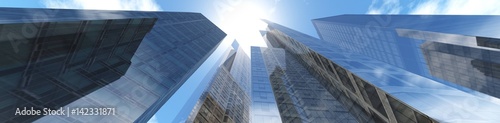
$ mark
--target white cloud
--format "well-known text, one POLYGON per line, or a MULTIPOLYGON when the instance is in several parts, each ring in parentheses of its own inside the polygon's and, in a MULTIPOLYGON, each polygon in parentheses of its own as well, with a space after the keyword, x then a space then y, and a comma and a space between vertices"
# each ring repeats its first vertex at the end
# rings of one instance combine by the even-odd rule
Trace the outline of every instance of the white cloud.
POLYGON ((373 0, 367 12, 369 14, 401 14, 399 13, 406 14, 450 14, 473 15, 483 15, 500 14, 500 7, 497 6, 500 5, 500 1, 496 0, 417 0, 411 1, 406 5, 400 5, 400 0, 373 0), (402 12, 406 9, 407 11, 402 12))
POLYGON ((153 117, 146 123, 158 123, 158 121, 156 115, 151 116, 153 117))
POLYGON ((475 15, 494 14, 500 14, 500 7, 497 6, 500 5, 500 1, 496 0, 458 0, 442 1, 437 0, 439 1, 428 1, 423 3, 419 5, 411 11, 408 13, 413 14, 456 14, 475 15))
POLYGON ((401 8, 400 5, 399 0, 373 0, 372 3, 369 8, 367 13, 370 14, 397 14, 399 13, 401 8))
POLYGON ((109 10, 130 10, 151 11, 157 11, 161 10, 161 7, 157 4, 155 0, 43 0, 43 3, 46 7, 51 8, 57 8, 78 9, 88 9, 109 10))

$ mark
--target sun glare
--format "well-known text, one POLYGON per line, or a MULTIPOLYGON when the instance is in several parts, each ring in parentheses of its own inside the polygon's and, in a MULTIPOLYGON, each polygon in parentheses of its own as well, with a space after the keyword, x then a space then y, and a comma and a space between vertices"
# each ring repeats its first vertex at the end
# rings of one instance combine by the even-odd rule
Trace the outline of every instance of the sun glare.
MULTIPOLYGON (((234 10, 229 13, 227 13, 225 18, 222 22, 222 28, 228 35, 237 39, 241 45, 246 46, 266 46, 262 38, 260 35, 259 30, 265 30, 267 24, 260 20, 267 18, 268 14, 265 10, 254 4, 247 3, 243 3, 243 4, 234 8, 234 10)), ((249 48, 246 52, 248 53, 249 48)))
POLYGON ((262 26, 266 26, 264 25, 266 24, 259 20, 262 18, 265 18, 265 14, 263 13, 261 9, 253 5, 243 5, 243 6, 236 8, 235 9, 232 13, 228 14, 227 19, 226 19, 224 24, 226 25, 229 30, 228 31, 234 32, 238 32, 253 31, 256 29, 262 29, 262 26))

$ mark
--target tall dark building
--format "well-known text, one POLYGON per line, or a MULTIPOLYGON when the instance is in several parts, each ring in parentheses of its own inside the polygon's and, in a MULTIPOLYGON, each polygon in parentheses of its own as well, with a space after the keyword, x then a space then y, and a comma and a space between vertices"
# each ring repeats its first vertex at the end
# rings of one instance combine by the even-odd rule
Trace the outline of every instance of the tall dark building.
POLYGON ((36 9, 0 8, 1 17, 0 22, 0 53, 2 57, 0 61, 0 122, 146 122, 171 96, 215 49, 226 34, 202 15, 198 13, 170 12, 101 11, 93 10, 36 9), (16 109, 24 107, 40 110, 46 108, 57 109, 61 107, 68 108, 114 108, 114 114, 105 116, 101 115, 41 116, 26 116, 14 115, 16 109))
MULTIPOLYGON (((324 40, 320 40, 272 22, 266 21, 269 25, 267 34, 263 37, 268 40, 268 47, 274 56, 274 60, 266 60, 265 55, 257 56, 252 54, 252 62, 255 57, 264 57, 264 64, 275 64, 267 67, 267 77, 265 81, 269 80, 273 91, 273 97, 277 104, 269 107, 278 107, 280 117, 283 122, 293 121, 299 119, 303 122, 322 122, 321 119, 335 119, 324 111, 320 114, 322 108, 313 108, 324 106, 326 102, 338 104, 338 109, 327 109, 343 115, 333 115, 345 117, 333 121, 348 122, 491 122, 499 121, 498 117, 488 114, 495 114, 500 107, 497 98, 454 86, 450 83, 444 84, 445 80, 440 80, 431 75, 432 71, 428 71, 426 64, 420 64, 425 68, 411 69, 416 66, 406 66, 405 57, 396 57, 391 54, 382 54, 403 60, 403 65, 381 59, 386 56, 375 55, 387 45, 373 46, 364 46, 355 50, 351 49, 357 44, 368 43, 363 40, 346 39, 353 36, 357 32, 346 33, 357 29, 356 23, 370 22, 370 18, 378 18, 386 16, 375 17, 370 15, 343 15, 315 20, 313 22, 326 21, 315 24, 324 40), (365 54, 366 50, 373 50, 374 56, 365 54), (339 25, 346 27, 331 27, 340 23, 348 23, 339 25), (312 90, 320 91, 312 94, 307 92, 312 90), (321 93, 322 87, 328 94, 321 93), (326 39, 330 36, 340 39, 326 39), (338 41, 352 41, 342 43, 338 41), (421 69, 429 73, 422 73, 421 69), (329 94, 334 98, 329 98, 329 94), (315 97, 320 94, 324 95, 315 97)), ((462 42, 477 38, 460 38, 448 36, 427 44, 417 46, 415 42, 404 45, 412 46, 411 52, 399 52, 403 55, 411 56, 406 53, 431 52, 438 52, 449 53, 435 49, 447 49, 430 46, 439 43, 445 43, 459 45, 458 41, 442 41, 446 39, 463 39, 462 42)), ((418 33, 407 33, 412 31, 397 28, 391 32, 369 32, 373 35, 395 37, 395 43, 410 41, 423 41, 414 37, 423 36, 418 33)), ((472 66, 484 76, 494 77, 492 63, 486 59, 476 60, 471 61, 472 66)), ((416 17, 407 16, 393 17, 393 23, 404 25, 404 21, 427 22, 425 19, 418 21, 416 17)), ((491 51, 495 40, 491 39, 479 41, 480 45, 488 46, 491 51)), ((410 63, 427 62, 423 59, 425 54, 413 59, 418 60, 410 63)), ((252 53, 258 51, 262 54, 267 54, 261 49, 253 48, 252 53)), ((392 30, 388 27, 374 27, 386 30, 392 30)), ((399 48, 411 48, 405 46, 399 45, 399 48)), ((378 39, 373 39, 372 43, 377 43, 378 39)), ((434 55, 434 59, 440 59, 434 55)), ((448 70, 454 68, 442 68, 448 70)), ((441 60, 441 65, 445 62, 441 60)))

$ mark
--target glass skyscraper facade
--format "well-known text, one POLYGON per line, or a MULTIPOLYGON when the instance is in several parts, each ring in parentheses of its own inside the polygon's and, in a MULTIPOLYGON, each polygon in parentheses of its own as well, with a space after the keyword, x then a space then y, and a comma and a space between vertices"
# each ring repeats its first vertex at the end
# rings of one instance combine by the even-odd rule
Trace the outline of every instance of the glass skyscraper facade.
POLYGON ((32 9, 0 8, 1 17, 0 22, 0 42, 2 59, 0 57, 0 122, 146 122, 157 111, 216 48, 226 34, 202 15, 198 13, 176 12, 148 12, 48 9, 32 9), (80 108, 115 108, 115 115, 105 116, 100 115, 86 116, 79 115, 63 116, 25 116, 13 115, 17 108, 24 107, 38 109, 48 108, 57 109, 61 107, 80 108))
MULTIPOLYGON (((341 48, 381 61, 394 66, 399 67, 414 73, 421 74, 429 74, 422 68, 424 68, 422 59, 416 59, 423 54, 418 50, 413 50, 418 47, 418 43, 422 43, 422 41, 413 40, 405 37, 396 36, 398 35, 394 28, 389 27, 391 21, 392 22, 399 21, 395 18, 391 16, 371 16, 341 15, 327 18, 314 19, 313 23, 321 40, 332 44, 337 45, 341 48)), ((416 21, 408 20, 411 23, 416 21)))
POLYGON ((500 57, 500 51, 476 48, 469 47, 465 46, 455 45, 437 42, 427 42, 422 45, 422 50, 426 59, 430 73, 434 76, 484 93, 488 94, 495 97, 500 97, 500 83, 500 65, 498 60, 482 57, 492 55, 496 57, 500 57))
MULTIPOLYGON (((500 19, 498 16, 487 16, 475 15, 471 16, 457 15, 448 15, 444 16, 428 15, 423 16, 409 15, 343 15, 323 18, 312 20, 315 26, 321 39, 327 42, 338 44, 343 48, 357 52, 361 54, 404 69, 410 72, 424 76, 452 86, 451 82, 466 88, 461 89, 467 91, 471 89, 499 98, 500 89, 494 89, 499 86, 497 83, 498 79, 494 75, 498 74, 497 66, 499 59, 498 41, 499 35, 493 30, 500 26, 493 21, 500 19), (479 67, 474 69, 468 69, 473 66, 479 67)), ((463 87, 456 86, 458 89, 463 87)))
MULTIPOLYGON (((495 114, 500 113, 500 101, 492 94, 496 91, 494 83, 496 76, 497 65, 494 56, 498 44, 496 38, 477 37, 460 34, 450 34, 440 28, 450 28, 447 26, 433 27, 435 32, 393 27, 388 23, 381 23, 390 20, 392 24, 403 25, 408 21, 421 23, 414 23, 419 28, 427 23, 434 22, 425 19, 442 20, 437 16, 389 16, 353 15, 343 15, 313 20, 321 39, 318 39, 269 21, 267 31, 260 31, 268 47, 251 47, 250 112, 250 122, 260 123, 293 122, 396 122, 404 123, 413 122, 431 123, 436 122, 495 122, 500 120, 495 114), (458 86, 469 82, 468 88, 458 86), (478 90, 491 95, 483 94, 473 90, 478 90), (475 81, 480 79, 488 80, 481 82, 475 81), (454 81, 457 85, 447 81, 460 80, 454 81)), ((223 109, 220 102, 213 106, 206 112, 216 112, 223 109)), ((217 102, 213 97, 206 96, 204 106, 208 102, 217 102)), ((226 61, 222 66, 229 64, 236 66, 239 62, 231 62, 226 61)), ((485 18, 479 15, 471 18, 485 18)), ((466 21, 467 17, 458 16, 466 21)), ((444 16, 445 20, 453 16, 444 16)), ((233 55, 226 59, 233 59, 233 55)), ((235 121, 231 119, 226 122, 235 121)))
POLYGON ((366 69, 367 65, 354 61, 355 59, 346 59, 346 56, 357 58, 370 59, 366 57, 353 55, 348 52, 340 52, 341 48, 331 45, 325 45, 326 42, 312 37, 277 24, 267 21, 269 25, 269 31, 265 36, 272 46, 282 47, 284 52, 278 59, 287 59, 282 64, 286 63, 286 69, 294 68, 290 70, 284 70, 270 74, 275 95, 283 122, 379 122, 436 122, 435 120, 409 106, 372 83, 369 83, 366 79, 355 74, 348 68, 354 68, 358 67, 366 69), (334 58, 340 58, 344 60, 354 60, 347 62, 357 66, 354 67, 346 65, 334 58), (294 118, 300 120, 291 120, 294 118))
MULTIPOLYGON (((498 16, 432 15, 341 15, 323 18, 314 19, 313 22, 319 35, 323 42, 328 43, 333 47, 337 47, 340 49, 331 51, 346 52, 342 55, 353 53, 349 57, 345 57, 348 65, 354 65, 350 71, 392 95, 417 110, 440 122, 494 122, 500 119, 488 114, 495 114, 499 108, 498 83, 497 75, 498 71, 498 41, 499 35, 494 31, 500 24, 493 22, 500 19, 498 16), (356 54, 365 58, 355 59, 356 54), (440 108, 442 113, 434 113, 440 108), (361 62, 362 67, 355 65, 361 62)), ((337 57, 333 59, 341 59, 337 57)))
POLYGON ((210 85, 200 98, 192 110, 191 114, 186 122, 203 123, 210 123, 214 122, 223 123, 248 123, 250 120, 249 116, 250 110, 250 98, 246 86, 249 81, 247 79, 250 75, 248 68, 250 67, 249 61, 250 59, 235 40, 233 43, 233 49, 229 52, 228 56, 218 69, 210 82, 210 85))
POLYGON ((348 108, 344 106, 325 89, 313 75, 308 72, 306 67, 302 66, 296 58, 291 54, 278 46, 268 46, 268 48, 262 48, 265 64, 270 77, 270 81, 281 117, 282 122, 288 123, 293 122, 293 123, 298 122, 340 122, 344 123, 351 122, 357 122, 354 116, 348 112, 348 108))
POLYGON ((256 123, 257 122, 263 122, 261 123, 270 122, 282 122, 275 97, 273 91, 270 81, 263 55, 261 49, 258 47, 251 47, 251 85, 252 89, 251 94, 251 103, 252 101, 251 110, 251 121, 256 123))
MULTIPOLYGON (((498 16, 436 16, 396 15, 341 15, 312 20, 320 39, 312 37, 278 24, 265 20, 268 25, 267 31, 260 31, 268 47, 251 47, 250 53, 245 53, 242 47, 235 40, 232 46, 223 52, 205 76, 197 77, 203 79, 186 100, 191 102, 182 106, 173 121, 204 123, 209 122, 245 123, 308 122, 318 123, 345 122, 377 123, 384 122, 414 123, 453 122, 500 122, 500 91, 498 82, 500 78, 500 34, 495 31, 500 25, 498 16)), ((192 75, 216 49, 226 34, 199 13, 177 12, 150 12, 50 9, 32 9, 0 8, 0 56, 0 122, 146 122, 155 114, 192 75), (17 109, 26 107, 40 110, 44 108, 114 108, 116 112, 112 115, 28 116, 14 115, 17 109)))

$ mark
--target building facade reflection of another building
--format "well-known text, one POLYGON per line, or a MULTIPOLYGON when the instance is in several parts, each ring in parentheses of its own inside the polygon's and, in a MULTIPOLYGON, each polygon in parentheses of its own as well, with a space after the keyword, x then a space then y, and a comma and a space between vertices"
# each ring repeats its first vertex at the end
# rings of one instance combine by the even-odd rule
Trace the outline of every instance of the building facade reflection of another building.
POLYGON ((187 122, 204 123, 218 122, 221 123, 246 123, 250 122, 250 100, 248 88, 248 78, 250 77, 249 64, 249 58, 236 41, 233 44, 233 48, 215 74, 210 82, 210 85, 200 98, 192 110, 187 122))
POLYGON ((477 37, 478 46, 484 47, 488 45, 488 48, 482 48, 472 47, 436 42, 428 41, 421 46, 431 74, 434 76, 457 84, 496 97, 500 97, 500 89, 499 91, 500 84, 500 63, 499 59, 500 55, 500 51, 496 44, 487 44, 489 42, 484 42, 487 38, 477 37))
MULTIPOLYGON (((301 42, 309 47, 331 59, 337 59, 337 64, 344 64, 349 71, 372 83, 420 111, 441 122, 489 122, 498 121, 497 117, 487 114, 495 114, 500 107, 498 90, 498 64, 500 60, 499 48, 500 36, 498 32, 500 16, 482 15, 341 15, 316 19, 312 20, 319 36, 325 43, 320 45, 332 46, 327 48, 322 46, 312 47, 315 43, 301 42), (437 111, 449 111, 452 113, 434 113, 437 111), (386 64, 377 64, 382 61, 386 64), (404 70, 395 69, 396 67, 404 70), (484 116, 477 117, 472 115, 484 116)), ((288 35, 297 37, 298 35, 288 35)))
MULTIPOLYGON (((332 61, 331 56, 337 56, 331 53, 325 54, 325 51, 334 50, 341 50, 334 53, 348 53, 320 40, 288 28, 272 22, 266 21, 269 24, 268 31, 264 37, 267 40, 268 48, 259 48, 253 47, 251 52, 260 51, 265 65, 264 73, 268 73, 268 82, 271 86, 269 88, 272 92, 276 104, 264 107, 271 111, 275 105, 278 107, 279 117, 282 122, 435 122, 434 120, 411 108, 406 104, 396 99, 392 96, 347 70, 343 67, 332 61)), ((253 88, 261 87, 265 89, 266 86, 257 86, 253 88)), ((252 53, 252 60, 256 57, 252 53)), ((259 63, 252 62, 252 66, 259 63)), ((262 98, 269 98, 270 96, 259 97, 262 98)), ((252 118, 257 117, 253 113, 252 118)), ((251 95, 255 98, 257 95, 251 95)))

